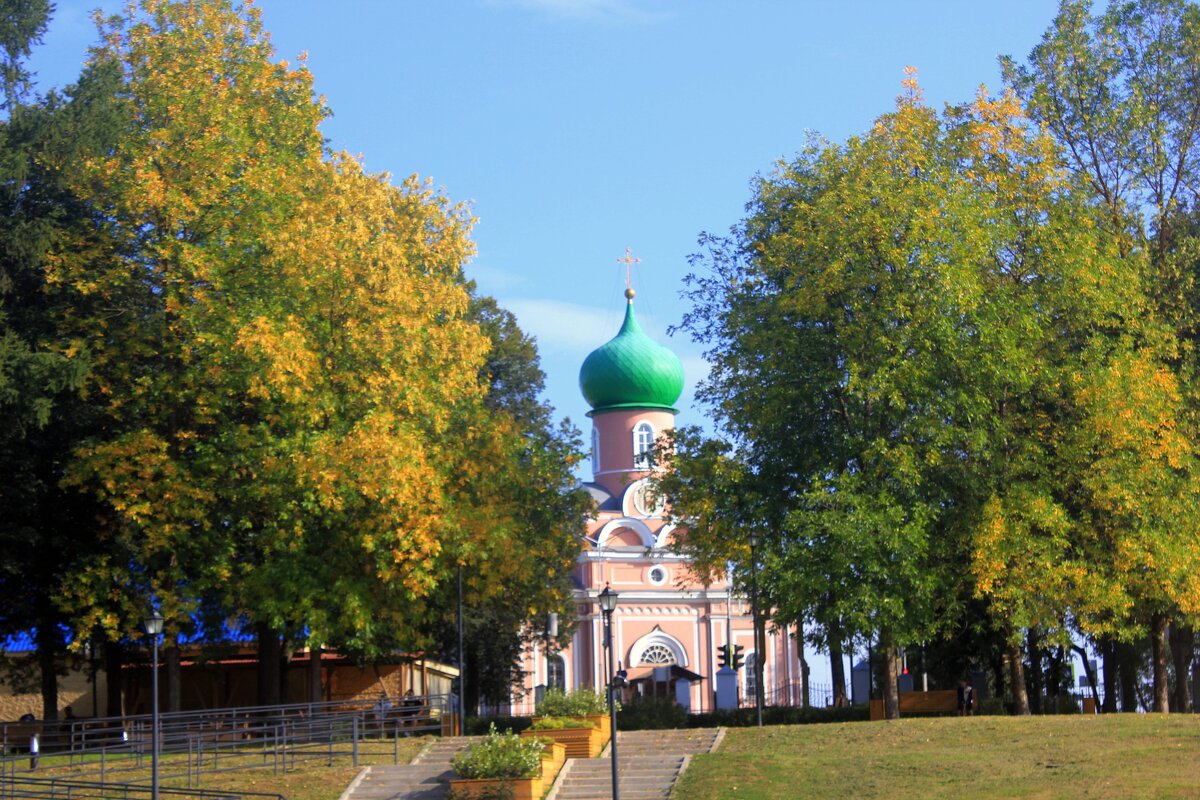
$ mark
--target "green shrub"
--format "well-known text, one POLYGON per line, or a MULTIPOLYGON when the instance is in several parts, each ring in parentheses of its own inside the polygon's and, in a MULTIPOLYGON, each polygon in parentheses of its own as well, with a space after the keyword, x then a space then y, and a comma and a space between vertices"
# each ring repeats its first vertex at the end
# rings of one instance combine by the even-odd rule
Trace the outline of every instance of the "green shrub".
POLYGON ((578 689, 566 694, 560 690, 549 690, 537 705, 535 714, 542 716, 578 717, 583 716, 605 714, 609 710, 604 695, 589 689, 578 689))
POLYGON ((621 708, 618 714, 618 730, 646 730, 686 728, 689 722, 686 709, 670 698, 636 697, 621 708))
POLYGON ((581 717, 564 717, 555 716, 551 717, 544 717, 535 722, 530 726, 529 730, 554 730, 567 729, 594 728, 597 726, 591 721, 581 717))
POLYGON ((1043 706, 1046 714, 1078 714, 1082 713, 1081 701, 1077 697, 1070 695, 1061 695, 1044 698, 1043 706))
MULTIPOLYGON (((840 722, 865 721, 869 719, 869 709, 865 706, 848 706, 846 707, 805 708, 795 707, 768 707, 764 709, 763 720, 765 725, 783 725, 840 722)), ((750 727, 757 724, 757 714, 755 708, 741 708, 730 711, 718 711, 700 714, 690 714, 688 720, 688 727, 750 727)))
POLYGON ((494 726, 502 730, 509 730, 518 733, 530 727, 533 718, 526 716, 498 716, 494 717, 468 717, 465 724, 466 735, 476 736, 487 735, 491 727, 494 726))
POLYGON ((483 779, 527 778, 536 777, 540 771, 543 743, 536 738, 524 739, 510 731, 504 734, 499 733, 493 724, 485 740, 455 755, 452 761, 453 768, 462 778, 483 779))
POLYGON ((1004 698, 996 697, 989 697, 976 703, 974 714, 982 716, 1004 716, 1010 713, 1009 708, 1004 698))

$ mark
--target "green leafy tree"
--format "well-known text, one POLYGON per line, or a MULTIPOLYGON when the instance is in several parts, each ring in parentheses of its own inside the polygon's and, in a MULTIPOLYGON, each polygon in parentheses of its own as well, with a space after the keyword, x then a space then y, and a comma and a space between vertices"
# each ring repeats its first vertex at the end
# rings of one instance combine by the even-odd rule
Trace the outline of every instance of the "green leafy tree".
POLYGON ((521 661, 526 648, 542 637, 548 613, 560 615, 559 643, 566 642, 573 631, 572 573, 586 516, 592 511, 591 499, 578 485, 572 470, 582 456, 578 431, 567 422, 553 426, 553 411, 541 396, 544 380, 534 341, 517 326, 515 317, 488 297, 473 297, 469 314, 492 343, 478 378, 488 388, 481 407, 472 410, 481 420, 470 424, 494 428, 503 449, 471 456, 491 467, 459 502, 466 511, 466 524, 478 531, 466 546, 449 556, 445 572, 447 579, 429 602, 434 613, 429 631, 444 659, 456 661, 457 641, 454 613, 457 602, 456 565, 462 566, 464 578, 466 677, 466 709, 476 708, 481 699, 503 703, 523 676, 521 661))
MULTIPOLYGON (((1194 206, 1197 174, 1196 156, 1200 135, 1200 106, 1194 89, 1200 76, 1200 7, 1184 0, 1144 0, 1111 4, 1100 12, 1090 3, 1064 0, 1052 25, 1024 65, 1002 58, 1006 78, 1029 105, 1030 114, 1057 139, 1072 170, 1085 182, 1104 213, 1107 227, 1118 235, 1131 279, 1143 281, 1153 302, 1145 308, 1144 347, 1151 347, 1176 371, 1178 385, 1184 387, 1184 399, 1173 423, 1193 429, 1197 399, 1193 390, 1195 373, 1197 241, 1189 209, 1194 206)), ((1156 581, 1135 580, 1143 592, 1107 635, 1136 637, 1144 625, 1152 629, 1156 711, 1168 709, 1166 629, 1171 618, 1182 611, 1169 598, 1178 593, 1176 580, 1163 573, 1156 581)), ((1163 516, 1159 522, 1175 531, 1189 529, 1191 511, 1186 503, 1178 506, 1178 517, 1170 525, 1163 516)), ((1104 524, 1100 508, 1089 514, 1103 529, 1141 535, 1113 521, 1104 524)), ((1174 532, 1175 562, 1186 563, 1190 553, 1174 532)), ((1187 708, 1186 681, 1177 683, 1177 706, 1187 708)), ((1189 672, 1187 654, 1176 654, 1182 674, 1189 672)), ((1148 443, 1135 449, 1149 458, 1153 446, 1148 443)), ((1111 643, 1101 642, 1104 652, 1117 653, 1111 643)), ((1141 474, 1156 471, 1152 461, 1141 474)))
MULTIPOLYGON (((980 97, 940 116, 922 105, 912 77, 895 113, 880 118, 869 133, 840 146, 818 141, 759 183, 747 219, 710 254, 713 277, 692 278, 694 309, 683 324, 710 347, 714 370, 702 392, 735 450, 683 440, 672 475, 662 481, 681 517, 699 522, 685 546, 703 555, 702 564, 720 564, 714 530, 747 522, 739 509, 755 497, 749 515, 772 528, 765 570, 770 601, 784 622, 817 624, 829 641, 831 631, 878 639, 884 658, 894 659, 895 648, 950 635, 970 623, 963 610, 978 595, 1015 656, 1028 626, 1061 625, 1072 605, 1097 600, 1078 589, 1085 533, 1060 495, 1053 467, 1062 456, 1064 431, 1085 413, 1068 384, 1094 328, 1123 325, 1118 309, 1137 308, 1137 282, 1123 291, 1116 253, 1060 170, 1053 142, 1028 130, 1014 96, 980 97), (732 487, 705 500, 686 485, 692 475, 732 487)), ((1023 675, 1011 675, 1018 708, 1025 711, 1023 675)), ((888 714, 896 715, 894 680, 884 680, 888 714)))
POLYGON ((28 102, 23 99, 29 80, 21 63, 45 27, 49 8, 45 2, 7 2, 0 34, 6 59, 3 66, 6 119, 0 126, 0 470, 6 477, 0 485, 0 548, 6 555, 0 567, 0 633, 34 632, 45 719, 57 718, 57 674, 66 645, 60 630, 70 622, 55 602, 73 564, 94 550, 92 536, 102 512, 92 500, 62 485, 73 449, 103 423, 95 401, 79 394, 90 368, 89 353, 63 337, 56 323, 64 310, 82 302, 77 292, 51 292, 44 277, 55 248, 104 249, 103 214, 71 188, 74 166, 111 146, 113 126, 109 95, 117 77, 110 70, 90 69, 63 96, 56 93, 28 102))
MULTIPOLYGON (((743 487, 716 499, 763 498, 746 510, 766 530, 766 593, 780 620, 875 638, 893 666, 897 646, 929 637, 936 622, 933 608, 948 565, 934 536, 948 501, 934 476, 952 463, 968 432, 955 427, 957 395, 944 390, 955 366, 944 359, 968 358, 961 332, 947 322, 961 293, 952 280, 963 269, 954 249, 967 241, 957 211, 965 200, 935 114, 918 103, 914 83, 895 114, 880 118, 871 132, 840 147, 819 140, 758 184, 749 215, 728 243, 712 252, 713 277, 691 279, 694 308, 683 324, 711 348, 712 375, 700 392, 737 448, 732 482, 743 487)), ((669 475, 663 482, 679 517, 700 517, 674 492, 669 475)), ((743 511, 713 510, 712 516, 731 526, 745 522, 743 511)), ((889 716, 899 713, 894 677, 884 687, 889 716)), ((711 530, 689 522, 689 542, 712 541, 711 530)), ((694 470, 677 464, 689 454, 680 452, 675 469, 683 476, 694 470)), ((720 461, 700 471, 723 472, 720 461)))

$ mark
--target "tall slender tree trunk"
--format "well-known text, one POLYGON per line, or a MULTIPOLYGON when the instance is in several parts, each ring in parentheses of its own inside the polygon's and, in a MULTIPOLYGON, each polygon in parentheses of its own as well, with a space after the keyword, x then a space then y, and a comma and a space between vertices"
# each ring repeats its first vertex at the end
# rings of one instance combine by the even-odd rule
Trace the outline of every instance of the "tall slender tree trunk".
POLYGON ((284 703, 289 703, 293 701, 289 690, 289 675, 291 660, 294 650, 294 646, 290 640, 285 636, 281 645, 281 649, 279 661, 279 702, 284 703))
POLYGON ((801 649, 800 657, 801 681, 801 693, 802 697, 801 704, 803 708, 810 708, 810 668, 803 654, 803 650, 801 649))
POLYGON ((827 629, 833 697, 832 701, 835 707, 841 707, 849 704, 847 695, 846 680, 844 664, 844 653, 842 645, 842 636, 839 623, 835 621, 828 624, 827 629))
POLYGON ((885 715, 885 719, 900 719, 898 682, 897 676, 898 670, 898 653, 890 632, 881 630, 880 637, 880 648, 883 652, 883 679, 882 684, 885 715))
POLYGON ((61 636, 56 625, 43 623, 38 625, 35 639, 36 643, 36 658, 40 673, 40 688, 43 708, 42 719, 48 721, 58 720, 58 687, 56 661, 61 647, 61 636))
POLYGON ((167 712, 176 712, 181 710, 182 679, 181 672, 181 657, 180 650, 177 644, 173 644, 163 649, 163 661, 166 668, 167 699, 166 706, 167 712))
POLYGON ((1026 689, 1023 661, 1023 653, 1019 646, 1011 644, 1007 648, 1013 703, 1013 715, 1030 715, 1029 699, 1026 689))
POLYGON ((1180 713, 1190 713, 1193 709, 1193 700, 1189 687, 1189 683, 1195 639, 1193 629, 1187 626, 1176 624, 1171 626, 1170 644, 1174 661, 1175 678, 1172 711, 1180 713))
POLYGON ((1139 708, 1137 689, 1139 658, 1136 648, 1130 643, 1118 643, 1115 648, 1120 667, 1121 712, 1126 713, 1136 713, 1139 708))
POLYGON ((123 673, 124 649, 120 642, 104 642, 104 668, 106 680, 105 703, 105 715, 109 717, 118 717, 123 716, 123 708, 122 697, 123 693, 122 678, 123 673))
POLYGON ((1118 689, 1118 679, 1120 669, 1116 655, 1116 649, 1114 641, 1109 637, 1104 637, 1098 642, 1103 665, 1103 699, 1102 712, 1107 713, 1116 713, 1118 709, 1117 699, 1118 689))
POLYGON ((1073 644, 1072 649, 1080 655, 1083 665, 1084 673, 1093 701, 1099 711, 1100 707, 1100 699, 1098 690, 1096 677, 1092 668, 1092 662, 1089 660, 1087 651, 1082 647, 1073 644))
POLYGON ((268 625, 261 623, 256 625, 258 637, 258 704, 263 705, 278 705, 280 701, 280 665, 282 650, 279 633, 268 625))
POLYGON ((1060 705, 1061 691, 1063 680, 1063 664, 1065 657, 1064 649, 1061 645, 1049 651, 1049 661, 1050 665, 1046 688, 1047 704, 1053 714, 1061 711, 1060 705))
POLYGON ((1005 685, 1006 681, 1005 674, 1005 658, 1003 654, 999 654, 992 662, 993 679, 995 688, 995 696, 1002 699, 1005 695, 1005 685))
POLYGON ((1151 620, 1151 631, 1153 674, 1153 702, 1152 711, 1158 713, 1169 713, 1170 688, 1169 684, 1168 665, 1169 656, 1168 633, 1169 622, 1165 614, 1154 614, 1151 620))
POLYGON ((1042 654, 1038 643, 1039 635, 1036 628, 1030 628, 1027 632, 1027 645, 1030 668, 1027 677, 1028 703, 1032 714, 1043 714, 1043 687, 1042 654))
POLYGON ((312 646, 309 652, 309 698, 310 702, 321 702, 323 698, 322 685, 322 672, 321 647, 312 646))

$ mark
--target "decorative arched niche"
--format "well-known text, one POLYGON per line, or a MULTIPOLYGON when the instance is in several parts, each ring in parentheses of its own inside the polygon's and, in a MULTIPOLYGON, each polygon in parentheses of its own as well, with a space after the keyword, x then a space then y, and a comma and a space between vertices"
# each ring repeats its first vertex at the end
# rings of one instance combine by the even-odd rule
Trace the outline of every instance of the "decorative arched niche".
POLYGON ((665 666, 673 663, 686 668, 689 663, 686 649, 679 640, 663 631, 657 624, 652 631, 637 640, 630 649, 629 656, 630 667, 649 666, 665 666))

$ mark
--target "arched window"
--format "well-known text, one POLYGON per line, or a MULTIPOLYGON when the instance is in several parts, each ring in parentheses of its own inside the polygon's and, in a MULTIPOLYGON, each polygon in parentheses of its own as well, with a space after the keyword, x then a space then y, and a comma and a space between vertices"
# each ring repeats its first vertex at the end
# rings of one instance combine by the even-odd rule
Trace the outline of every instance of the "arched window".
POLYGON ((663 644, 654 643, 650 645, 643 650, 639 659, 639 665, 643 665, 664 666, 676 664, 677 660, 675 654, 670 648, 663 644))
POLYGON ((636 424, 633 434, 634 468, 649 468, 652 464, 653 451, 655 437, 653 428, 647 421, 636 424))
POLYGON ((598 473, 600 470, 600 441, 598 429, 593 426, 592 433, 592 450, 591 455, 593 472, 598 473))
POLYGON ((565 691, 566 687, 565 682, 565 678, 566 672, 564 658, 560 655, 555 654, 547 656, 547 671, 546 686, 548 690, 552 690, 556 689, 565 691))
POLYGON ((751 652, 745 657, 743 665, 744 683, 744 689, 743 702, 752 705, 756 705, 757 691, 757 672, 756 667, 757 653, 751 652))

